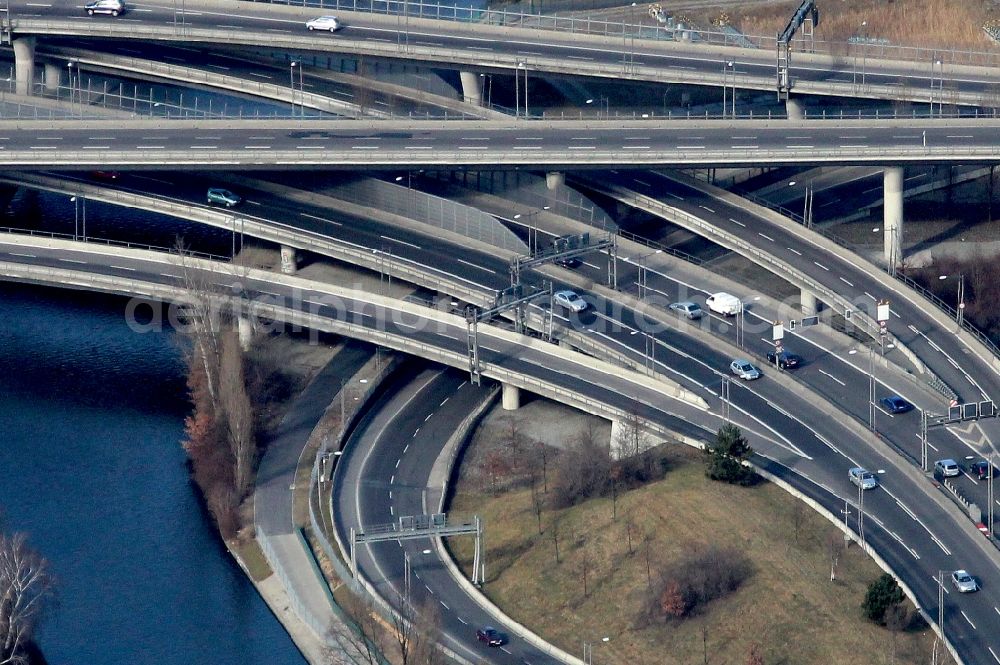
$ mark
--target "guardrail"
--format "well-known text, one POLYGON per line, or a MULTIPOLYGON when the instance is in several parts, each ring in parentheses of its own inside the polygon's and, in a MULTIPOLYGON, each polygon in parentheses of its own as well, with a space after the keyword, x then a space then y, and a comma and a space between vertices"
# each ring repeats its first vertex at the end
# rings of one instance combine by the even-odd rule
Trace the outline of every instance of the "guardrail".
MULTIPOLYGON (((31 229, 24 229, 13 227, 0 227, 0 233, 23 235, 34 237, 44 237, 117 247, 155 251, 177 255, 181 255, 176 247, 163 247, 154 245, 86 236, 31 229)), ((231 257, 196 251, 185 250, 185 255, 214 261, 229 262, 231 257)))

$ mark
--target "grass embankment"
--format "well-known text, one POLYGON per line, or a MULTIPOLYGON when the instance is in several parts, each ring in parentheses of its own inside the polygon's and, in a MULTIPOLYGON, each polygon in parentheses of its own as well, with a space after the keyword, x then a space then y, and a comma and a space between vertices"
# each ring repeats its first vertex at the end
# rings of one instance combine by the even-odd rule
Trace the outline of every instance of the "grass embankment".
MULTIPOLYGON (((860 607, 868 584, 882 572, 854 545, 844 551, 842 536, 833 526, 779 488, 766 483, 746 489, 706 480, 700 456, 692 450, 670 452, 673 466, 664 480, 620 495, 617 520, 612 520, 612 499, 599 497, 564 510, 544 510, 540 535, 530 489, 516 489, 494 496, 468 479, 459 480, 450 512, 456 518, 477 513, 485 518, 487 596, 514 618, 572 654, 580 655, 583 641, 596 643, 594 660, 604 663, 745 663, 752 642, 761 645, 765 663, 852 663, 861 653, 869 663, 890 663, 893 637, 887 630, 863 620, 860 607), (642 618, 649 601, 646 555, 655 587, 658 570, 707 543, 735 548, 748 554, 755 572, 731 595, 711 602, 688 619, 647 622, 642 618), (831 538, 840 542, 836 581, 831 582, 831 538), (561 562, 557 563, 552 531, 558 532, 561 562), (588 575, 586 597, 583 582, 584 568, 588 575), (632 552, 628 543, 628 530, 632 533, 632 552)), ((929 662, 930 634, 926 631, 898 634, 895 663, 929 662)), ((464 568, 471 565, 472 541, 458 538, 450 544, 464 568)))
MULTIPOLYGON (((948 49, 993 50, 996 46, 981 29, 985 21, 998 15, 997 10, 989 0, 907 0, 874 3, 869 0, 840 0, 834 5, 820 3, 820 22, 814 33, 817 40, 841 42, 855 36, 887 39, 891 44, 948 49)), ((795 1, 764 6, 751 5, 745 8, 726 9, 731 22, 748 35, 774 35, 782 30, 800 1, 795 1)))

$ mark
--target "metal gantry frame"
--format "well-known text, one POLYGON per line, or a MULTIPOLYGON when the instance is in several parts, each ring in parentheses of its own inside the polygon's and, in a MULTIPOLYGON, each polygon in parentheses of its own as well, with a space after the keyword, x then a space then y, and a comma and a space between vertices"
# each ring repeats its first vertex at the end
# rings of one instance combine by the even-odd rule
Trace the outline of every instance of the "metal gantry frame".
MULTIPOLYGON (((357 545, 378 542, 412 540, 426 538, 474 535, 475 541, 472 582, 477 585, 481 585, 485 579, 484 546, 484 529, 482 520, 477 514, 472 521, 454 525, 448 524, 445 512, 426 515, 400 516, 397 522, 387 524, 367 526, 363 531, 350 527, 350 569, 354 578, 358 577, 357 560, 357 545)), ((404 557, 404 572, 407 577, 404 583, 408 592, 410 566, 408 557, 404 557)))
POLYGON ((813 38, 813 29, 818 26, 819 14, 814 0, 803 0, 786 25, 784 29, 778 36, 776 42, 777 51, 776 60, 777 93, 780 100, 787 100, 791 89, 790 65, 792 41, 798 28, 802 27, 802 36, 810 42, 813 38))
POLYGON ((481 371, 478 341, 478 323, 487 321, 505 312, 513 310, 515 314, 515 331, 523 335, 525 330, 524 315, 524 306, 545 296, 549 302, 548 331, 547 336, 550 340, 552 336, 552 322, 551 318, 553 291, 552 283, 547 281, 542 289, 533 288, 529 294, 525 295, 523 286, 518 283, 497 293, 493 304, 489 309, 481 310, 473 305, 468 305, 465 311, 467 331, 470 382, 475 385, 481 385, 481 371))

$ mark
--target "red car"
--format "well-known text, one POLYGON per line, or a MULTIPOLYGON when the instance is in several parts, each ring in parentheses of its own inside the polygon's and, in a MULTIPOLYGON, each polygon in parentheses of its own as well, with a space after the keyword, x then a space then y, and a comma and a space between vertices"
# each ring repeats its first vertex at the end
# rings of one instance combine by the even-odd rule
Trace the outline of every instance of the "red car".
POLYGON ((508 638, 506 634, 490 626, 486 626, 476 631, 478 641, 483 642, 492 647, 500 647, 508 642, 508 638))

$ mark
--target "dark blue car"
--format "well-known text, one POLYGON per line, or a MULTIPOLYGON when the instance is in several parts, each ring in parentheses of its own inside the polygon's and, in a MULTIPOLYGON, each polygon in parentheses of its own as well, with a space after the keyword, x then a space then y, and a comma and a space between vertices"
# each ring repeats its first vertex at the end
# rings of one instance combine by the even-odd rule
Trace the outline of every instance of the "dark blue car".
POLYGON ((905 413, 913 409, 913 405, 898 395, 881 398, 880 402, 886 410, 893 414, 905 413))

